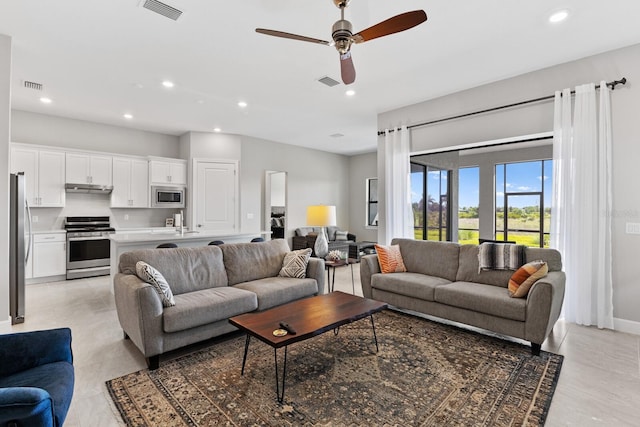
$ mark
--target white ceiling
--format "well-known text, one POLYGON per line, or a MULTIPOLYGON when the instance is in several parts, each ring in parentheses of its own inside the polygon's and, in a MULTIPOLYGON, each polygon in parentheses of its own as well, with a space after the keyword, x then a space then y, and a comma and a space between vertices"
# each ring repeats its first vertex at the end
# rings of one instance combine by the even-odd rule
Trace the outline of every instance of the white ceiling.
POLYGON ((353 0, 346 13, 356 32, 406 10, 425 9, 429 21, 408 31, 354 46, 352 50, 357 73, 355 97, 346 97, 344 84, 330 88, 315 81, 326 75, 340 81, 339 54, 331 47, 259 35, 253 30, 260 26, 330 41, 332 24, 340 15, 332 0, 169 0, 165 2, 185 12, 176 22, 140 7, 141 0, 0 0, 0 33, 13 37, 12 108, 175 135, 191 131, 211 132, 217 126, 225 133, 239 134, 350 155, 375 150, 378 113, 557 64, 640 42, 640 0, 402 0, 353 0), (559 25, 548 24, 547 17, 557 9, 570 9, 570 19, 559 25), (44 84, 43 93, 21 87, 23 79, 44 84), (165 78, 176 82, 173 90, 162 87, 161 83, 165 78), (38 101, 43 94, 54 100, 47 106, 38 101), (236 105, 241 99, 249 104, 245 110, 236 105), (122 114, 131 113, 135 118, 127 122, 122 114), (329 136, 338 133, 345 135, 339 138, 329 136))

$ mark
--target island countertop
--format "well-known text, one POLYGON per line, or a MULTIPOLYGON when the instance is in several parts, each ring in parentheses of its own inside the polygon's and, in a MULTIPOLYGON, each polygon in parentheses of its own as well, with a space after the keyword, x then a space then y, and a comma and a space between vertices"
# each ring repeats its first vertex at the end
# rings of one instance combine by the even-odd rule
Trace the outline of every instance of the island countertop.
POLYGON ((179 242, 192 242, 200 240, 229 240, 229 242, 233 242, 248 241, 255 237, 264 237, 270 235, 271 231, 261 231, 250 233, 234 233, 214 231, 186 231, 182 233, 171 229, 168 230, 161 229, 148 232, 142 232, 136 231, 128 233, 116 233, 109 235, 109 239, 113 242, 121 244, 152 243, 169 241, 174 242, 179 245, 179 242))

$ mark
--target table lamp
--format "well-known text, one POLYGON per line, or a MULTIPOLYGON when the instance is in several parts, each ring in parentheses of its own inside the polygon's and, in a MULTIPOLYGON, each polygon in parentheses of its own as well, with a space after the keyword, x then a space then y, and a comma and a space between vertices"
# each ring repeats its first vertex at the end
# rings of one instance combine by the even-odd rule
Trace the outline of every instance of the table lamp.
POLYGON ((329 226, 336 226, 336 206, 320 205, 314 205, 312 206, 308 206, 307 211, 307 225, 321 227, 321 230, 316 239, 314 247, 314 250, 317 257, 324 258, 328 252, 328 243, 324 227, 329 226))

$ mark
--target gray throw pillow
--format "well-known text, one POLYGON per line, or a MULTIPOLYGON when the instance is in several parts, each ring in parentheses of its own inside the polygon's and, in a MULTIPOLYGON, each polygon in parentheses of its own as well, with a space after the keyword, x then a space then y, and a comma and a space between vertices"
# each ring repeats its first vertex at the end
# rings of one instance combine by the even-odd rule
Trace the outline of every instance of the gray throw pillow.
POLYGON ((286 254, 284 258, 282 268, 277 276, 283 277, 298 278, 306 278, 306 273, 307 265, 313 249, 307 248, 304 249, 293 251, 286 254))
POLYGON ((142 261, 138 261, 136 264, 136 275, 142 280, 152 285, 162 300, 163 307, 168 307, 175 306, 175 300, 169 285, 164 277, 160 272, 150 265, 142 261))
POLYGON ((348 231, 336 231, 335 234, 335 241, 346 241, 348 240, 347 233, 348 235, 348 231))

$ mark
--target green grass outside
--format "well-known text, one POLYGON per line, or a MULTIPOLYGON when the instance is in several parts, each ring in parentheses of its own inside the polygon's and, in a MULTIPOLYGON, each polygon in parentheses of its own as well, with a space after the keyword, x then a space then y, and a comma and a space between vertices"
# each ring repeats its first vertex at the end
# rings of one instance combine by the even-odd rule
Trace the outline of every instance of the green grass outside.
MULTIPOLYGON (((540 247, 538 233, 509 233, 509 240, 530 247, 540 247)), ((458 243, 463 244, 478 244, 479 232, 474 230, 458 230, 458 243)), ((439 234, 437 230, 428 230, 428 240, 437 241, 439 240, 439 234)), ((414 229, 414 238, 417 240, 423 240, 423 233, 422 229, 414 229)), ((545 235, 544 247, 549 247, 549 236, 545 235)), ((503 233, 496 233, 496 240, 502 240, 504 237, 503 233)))

